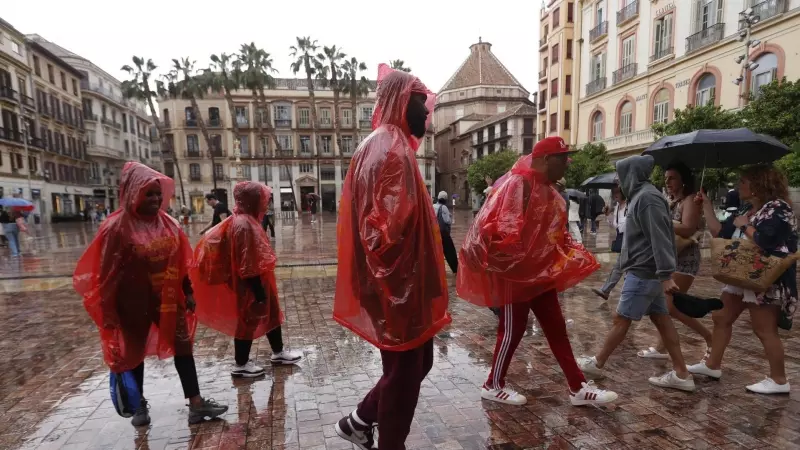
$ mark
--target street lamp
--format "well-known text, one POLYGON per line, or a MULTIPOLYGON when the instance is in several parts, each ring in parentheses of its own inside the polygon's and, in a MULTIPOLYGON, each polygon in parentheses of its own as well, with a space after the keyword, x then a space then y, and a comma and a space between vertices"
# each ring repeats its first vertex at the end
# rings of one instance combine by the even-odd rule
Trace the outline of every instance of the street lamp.
MULTIPOLYGON (((755 13, 752 7, 749 7, 739 14, 744 27, 739 33, 739 41, 745 43, 744 54, 739 56, 733 60, 740 65, 740 69, 739 76, 732 81, 735 85, 739 86, 744 82, 751 72, 757 68, 758 64, 749 60, 750 49, 758 47, 762 42, 757 39, 751 39, 752 27, 756 25, 760 20, 760 16, 755 13)), ((739 106, 742 106, 746 92, 739 97, 739 106)))

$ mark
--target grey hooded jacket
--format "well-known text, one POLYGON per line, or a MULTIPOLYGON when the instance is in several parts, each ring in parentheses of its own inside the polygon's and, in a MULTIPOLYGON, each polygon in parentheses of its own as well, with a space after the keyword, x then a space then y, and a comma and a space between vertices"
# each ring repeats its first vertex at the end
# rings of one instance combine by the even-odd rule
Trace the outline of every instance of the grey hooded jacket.
POLYGON ((673 224, 669 214, 668 204, 662 195, 650 182, 650 176, 654 168, 654 160, 652 156, 632 156, 617 162, 616 167, 622 192, 630 200, 626 217, 626 227, 619 265, 624 272, 629 272, 639 278, 666 281, 676 269, 676 259, 673 224))

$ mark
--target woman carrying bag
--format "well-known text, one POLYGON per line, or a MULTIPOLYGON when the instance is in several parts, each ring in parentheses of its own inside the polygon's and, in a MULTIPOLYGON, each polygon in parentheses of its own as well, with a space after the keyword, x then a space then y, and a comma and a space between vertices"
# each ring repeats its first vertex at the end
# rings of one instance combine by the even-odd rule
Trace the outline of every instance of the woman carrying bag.
MULTIPOLYGON (((721 299, 724 306, 722 310, 714 311, 712 315, 714 325, 711 352, 703 361, 687 368, 691 373, 708 376, 717 379, 722 376, 721 365, 724 352, 731 339, 733 324, 745 309, 749 311, 753 330, 763 345, 770 369, 769 376, 760 382, 746 387, 748 391, 764 394, 789 394, 790 386, 786 376, 783 345, 778 332, 779 327, 789 330, 798 299, 796 276, 796 264, 793 263, 765 292, 756 292, 730 285, 723 285, 721 299)), ((696 202, 702 203, 704 215, 712 235, 722 238, 747 240, 757 245, 765 254, 773 256, 784 256, 798 252, 797 222, 791 207, 786 176, 776 168, 769 166, 755 166, 742 171, 739 187, 740 198, 753 206, 744 214, 732 216, 721 224, 716 217, 712 204, 704 193, 697 193, 696 202)))
MULTIPOLYGON (((616 204, 613 209, 605 208, 605 213, 610 227, 616 230, 616 234, 615 239, 610 246, 613 253, 621 253, 622 245, 624 236, 627 211, 627 199, 618 186, 612 189, 612 194, 616 204)), ((600 289, 595 288, 591 291, 607 301, 610 293, 618 283, 622 277, 622 272, 617 264, 615 263, 605 283, 600 289)))

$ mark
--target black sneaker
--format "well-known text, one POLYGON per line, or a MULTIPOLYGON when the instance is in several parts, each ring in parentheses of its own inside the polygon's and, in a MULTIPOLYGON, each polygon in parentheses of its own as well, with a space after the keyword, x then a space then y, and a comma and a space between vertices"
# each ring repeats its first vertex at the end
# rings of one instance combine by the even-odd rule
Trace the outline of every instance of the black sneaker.
POLYGON ((189 406, 189 424, 196 424, 204 421, 213 419, 227 412, 229 406, 221 405, 219 404, 212 399, 203 399, 200 407, 189 406))
POLYGON ((132 425, 136 427, 149 425, 151 421, 149 414, 149 405, 146 400, 142 398, 139 406, 136 410, 131 420, 132 425))
POLYGON ((354 444, 358 448, 362 450, 378 450, 374 435, 374 425, 369 425, 359 420, 355 411, 343 418, 335 425, 335 430, 338 436, 354 444))
POLYGON ((592 292, 598 296, 604 299, 604 300, 608 300, 609 294, 599 289, 594 288, 593 290, 592 288, 592 292))

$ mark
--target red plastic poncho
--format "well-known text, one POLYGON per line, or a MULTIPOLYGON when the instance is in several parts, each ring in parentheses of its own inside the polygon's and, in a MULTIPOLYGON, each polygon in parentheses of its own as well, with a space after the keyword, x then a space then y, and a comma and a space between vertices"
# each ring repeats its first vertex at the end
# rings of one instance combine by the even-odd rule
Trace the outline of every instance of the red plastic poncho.
POLYGON ((479 306, 499 307, 515 302, 528 301, 549 290, 563 291, 575 285, 600 267, 593 255, 581 245, 573 241, 566 229, 567 214, 565 204, 559 193, 545 178, 530 167, 531 158, 522 157, 513 167, 508 177, 494 189, 472 224, 459 254, 460 264, 457 276, 457 292, 460 297, 479 306))
POLYGON ((378 81, 378 95, 373 121, 373 131, 360 145, 354 155, 344 183, 338 227, 338 267, 333 319, 382 350, 402 351, 419 347, 452 321, 448 312, 448 293, 440 234, 427 189, 418 169, 415 153, 419 143, 410 133, 405 112, 412 92, 428 94, 427 104, 432 104, 434 96, 415 76, 380 65, 378 81))
POLYGON ((283 317, 278 300, 278 294, 274 270, 277 260, 261 223, 271 197, 271 189, 263 184, 247 181, 238 183, 234 189, 235 208, 232 215, 206 233, 197 245, 190 274, 197 302, 197 315, 200 322, 209 327, 236 338, 250 340, 263 336, 269 331, 281 325, 283 317), (245 279, 258 277, 266 294, 266 303, 257 303, 251 286, 245 279))
POLYGON ((140 364, 146 356, 155 355, 162 359, 176 355, 191 355, 196 324, 195 314, 187 310, 183 286, 188 280, 187 275, 192 255, 190 245, 186 236, 165 211, 174 190, 173 180, 139 163, 127 162, 122 171, 120 189, 120 209, 111 214, 102 224, 97 235, 77 263, 73 278, 74 288, 83 297, 86 310, 99 328, 105 361, 113 372, 118 373, 132 369, 140 364), (155 216, 146 216, 139 213, 139 208, 147 199, 147 194, 159 187, 161 191, 162 207, 155 216))

